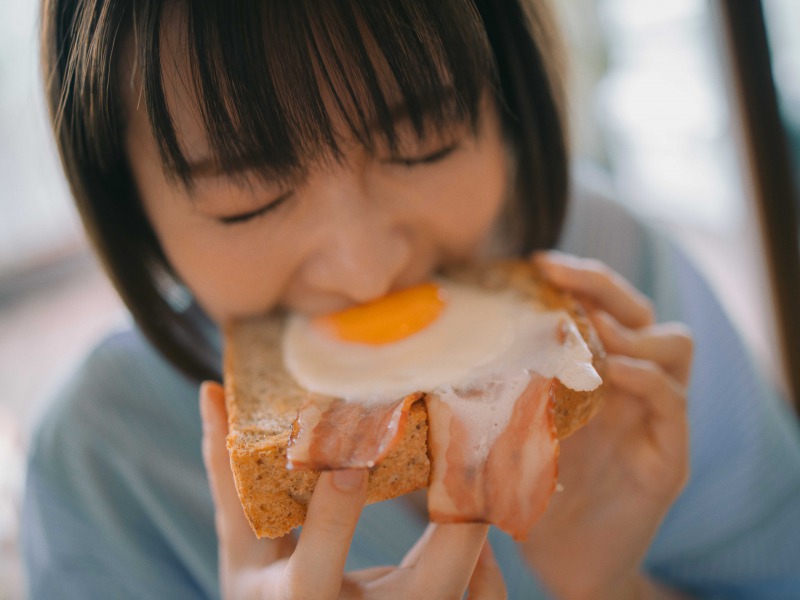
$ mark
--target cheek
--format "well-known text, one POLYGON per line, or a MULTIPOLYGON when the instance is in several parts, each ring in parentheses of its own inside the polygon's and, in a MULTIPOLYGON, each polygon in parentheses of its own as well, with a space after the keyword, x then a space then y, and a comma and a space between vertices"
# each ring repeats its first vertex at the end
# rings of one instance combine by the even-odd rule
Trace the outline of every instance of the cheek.
POLYGON ((264 231, 265 221, 256 221, 241 226, 225 227, 199 212, 182 190, 168 182, 163 174, 148 126, 142 115, 136 113, 134 127, 126 141, 129 159, 143 207, 171 266, 211 318, 220 323, 233 317, 266 312, 275 305, 298 259, 296 248, 273 231, 264 231))
POLYGON ((169 237, 165 249, 169 259, 187 286, 191 289, 199 303, 214 320, 221 323, 233 318, 267 312, 278 302, 294 268, 295 257, 282 249, 282 245, 259 239, 251 231, 240 235, 217 228, 213 225, 169 237))
POLYGON ((234 317, 266 312, 275 305, 291 273, 296 257, 278 237, 263 233, 262 223, 257 221, 241 226, 225 227, 193 211, 188 199, 171 197, 165 187, 160 194, 150 194, 145 202, 146 211, 168 260, 182 281, 191 291, 197 301, 215 322, 222 323, 234 317))
POLYGON ((501 150, 496 152, 491 147, 491 151, 469 152, 458 167, 458 173, 444 180, 434 194, 438 199, 439 222, 441 226, 440 237, 448 246, 449 254, 461 259, 473 256, 484 247, 492 233, 508 194, 508 180, 504 154, 501 150))

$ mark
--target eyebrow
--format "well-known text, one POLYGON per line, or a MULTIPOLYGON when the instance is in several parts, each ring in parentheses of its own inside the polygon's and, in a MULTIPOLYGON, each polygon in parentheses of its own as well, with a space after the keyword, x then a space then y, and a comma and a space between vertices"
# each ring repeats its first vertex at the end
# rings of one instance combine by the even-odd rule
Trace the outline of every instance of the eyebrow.
MULTIPOLYGON (((194 161, 187 161, 188 172, 188 176, 190 180, 204 179, 222 176, 223 174, 222 168, 214 158, 210 157, 204 157, 194 161)), ((243 165, 233 167, 233 170, 244 172, 247 168, 243 165)), ((224 173, 229 173, 231 169, 227 169, 224 173)))
POLYGON ((238 178, 244 180, 250 174, 257 174, 264 179, 270 179, 280 183, 292 181, 298 177, 297 171, 302 171, 302 169, 289 169, 287 175, 287 170, 274 167, 261 159, 252 159, 244 158, 233 161, 228 165, 223 165, 214 156, 206 156, 193 160, 187 160, 187 170, 186 187, 191 194, 195 185, 199 181, 205 181, 224 178, 233 180, 235 183, 238 178))
POLYGON ((256 169, 255 164, 246 160, 224 167, 212 156, 207 156, 193 161, 191 160, 187 161, 189 179, 193 181, 200 179, 208 179, 232 175, 240 175, 256 169))

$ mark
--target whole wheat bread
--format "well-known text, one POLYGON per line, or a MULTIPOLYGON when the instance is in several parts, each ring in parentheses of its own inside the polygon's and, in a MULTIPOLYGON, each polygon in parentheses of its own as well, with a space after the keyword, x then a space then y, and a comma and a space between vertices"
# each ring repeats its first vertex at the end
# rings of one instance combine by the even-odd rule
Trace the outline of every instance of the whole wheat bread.
MULTIPOLYGON (((287 470, 286 465, 286 450, 293 421, 310 395, 296 383, 283 366, 281 343, 285 315, 275 314, 269 316, 239 321, 225 328, 224 380, 229 429, 227 444, 236 485, 246 515, 257 537, 278 537, 303 524, 307 505, 319 474, 313 471, 287 470)), ((511 288, 518 291, 536 309, 564 309, 571 314, 593 354, 595 367, 602 376, 604 352, 595 332, 577 302, 548 284, 531 264, 523 261, 513 261, 451 271, 446 275, 456 281, 495 290, 511 288)), ((401 441, 383 461, 369 472, 368 503, 385 500, 428 486, 430 464, 427 451, 427 413, 423 399, 413 403, 401 441)), ((559 438, 564 438, 587 422, 599 406, 603 386, 591 392, 576 392, 556 382, 555 424, 559 438)))

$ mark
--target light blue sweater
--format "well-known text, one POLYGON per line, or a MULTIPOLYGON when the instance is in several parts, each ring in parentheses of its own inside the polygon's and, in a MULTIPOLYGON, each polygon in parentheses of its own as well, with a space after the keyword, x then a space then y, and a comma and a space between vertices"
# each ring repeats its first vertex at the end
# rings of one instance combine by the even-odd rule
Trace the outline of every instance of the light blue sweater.
MULTIPOLYGON (((216 542, 212 505, 200 451, 201 428, 197 400, 198 386, 166 363, 134 327, 110 336, 89 355, 54 400, 37 429, 31 449, 22 531, 32 599, 141 598, 218 598, 216 542)), ((656 578, 704 598, 800 599, 800 428, 796 419, 769 385, 761 380, 731 324, 695 269, 673 246, 596 193, 577 195, 561 245, 565 251, 606 261, 654 300, 660 320, 682 320, 693 329, 697 349, 689 398, 692 462, 691 482, 671 510, 652 545, 645 567, 656 578)), ((365 508, 347 561, 350 568, 397 563, 426 525, 401 502, 392 500, 365 508)), ((506 578, 510 598, 544 597, 508 537, 494 530, 490 537, 506 578)))

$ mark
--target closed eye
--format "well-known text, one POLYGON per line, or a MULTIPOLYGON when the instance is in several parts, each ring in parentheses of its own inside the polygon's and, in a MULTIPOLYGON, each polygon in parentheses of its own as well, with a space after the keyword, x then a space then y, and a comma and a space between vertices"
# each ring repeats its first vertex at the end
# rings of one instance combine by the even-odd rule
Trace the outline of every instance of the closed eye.
POLYGON ((272 211, 280 206, 291 197, 293 192, 287 192, 268 203, 254 210, 233 215, 217 217, 217 220, 224 225, 230 225, 244 223, 272 211))
POLYGON ((422 165, 432 164, 442 160, 454 152, 458 147, 458 143, 454 143, 428 154, 416 157, 393 157, 388 162, 408 167, 412 167, 422 165))

